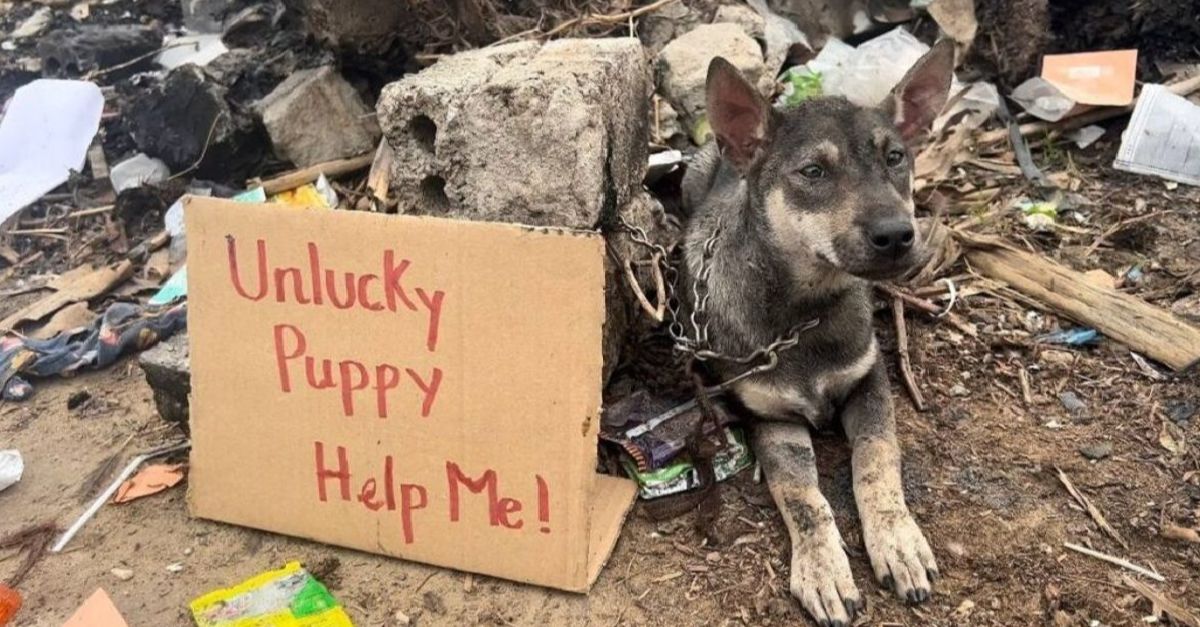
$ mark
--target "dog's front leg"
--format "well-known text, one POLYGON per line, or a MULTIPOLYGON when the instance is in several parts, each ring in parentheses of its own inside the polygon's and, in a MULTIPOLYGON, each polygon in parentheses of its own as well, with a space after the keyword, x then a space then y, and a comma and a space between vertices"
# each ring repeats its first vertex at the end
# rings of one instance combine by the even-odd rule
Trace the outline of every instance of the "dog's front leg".
POLYGON ((855 613, 863 607, 860 594, 854 583, 840 533, 836 527, 830 506, 820 492, 811 439, 808 429, 804 424, 764 422, 754 428, 752 445, 765 473, 770 491, 782 515, 791 540, 790 591, 823 627, 850 625, 855 613))
POLYGON ((929 599, 932 580, 938 575, 936 563, 927 541, 911 515, 904 500, 901 476, 901 458, 895 431, 895 422, 887 376, 882 362, 877 362, 871 371, 851 394, 843 411, 843 423, 848 438, 852 445, 853 488, 863 528, 864 542, 877 578, 884 587, 893 588, 901 598, 914 603, 929 599))

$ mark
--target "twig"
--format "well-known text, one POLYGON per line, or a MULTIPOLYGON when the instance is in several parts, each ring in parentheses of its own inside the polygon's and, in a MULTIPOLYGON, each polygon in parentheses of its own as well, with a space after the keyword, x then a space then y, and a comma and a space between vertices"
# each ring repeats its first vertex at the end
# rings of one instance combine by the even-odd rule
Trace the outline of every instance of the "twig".
POLYGON ((170 176, 167 180, 169 181, 189 174, 200 166, 204 159, 210 146, 215 129, 221 118, 225 116, 224 111, 219 111, 214 117, 206 138, 206 140, 201 153, 195 162, 190 166, 181 171, 170 176))
POLYGON ((586 26, 616 24, 656 11, 667 5, 679 0, 658 0, 658 1, 637 9, 620 13, 608 15, 598 15, 594 14, 582 16, 566 21, 541 36, 545 38, 550 38, 564 31, 580 26, 586 26))
POLYGON ((24 235, 28 236, 47 235, 63 235, 69 231, 65 228, 41 228, 39 229, 32 229, 14 230, 8 231, 8 235, 24 235))
POLYGON ((269 195, 280 193, 317 180, 323 174, 330 178, 347 174, 366 168, 373 163, 375 156, 373 152, 351 158, 331 161, 314 165, 287 173, 261 182, 264 192, 269 195))
POLYGON ((1118 543, 1125 550, 1129 549, 1128 544, 1108 522, 1099 510, 1092 503, 1089 499, 1076 488, 1061 468, 1055 467, 1059 480, 1075 500, 1082 506, 1101 529, 1118 543))
POLYGON ((908 346, 908 337, 905 320, 905 310, 904 301, 899 298, 893 298, 892 303, 893 316, 896 330, 901 373, 906 387, 918 411, 922 412, 926 411, 925 401, 917 385, 912 371, 908 346))
POLYGON ((1022 398, 1027 407, 1032 407, 1034 401, 1033 400, 1030 380, 1027 370, 1022 366, 1018 373, 1020 383, 1022 391, 1022 398))
POLYGON ((85 80, 93 80, 103 75, 135 65, 149 58, 153 57, 173 48, 192 46, 199 49, 199 42, 176 42, 164 46, 156 50, 138 56, 125 62, 106 68, 92 71, 85 76, 85 80))
POLYGON ((1123 559, 1119 558, 1068 542, 1064 542, 1064 547, 1077 552, 1135 572, 1156 581, 1161 583, 1166 581, 1164 577, 1157 573, 1123 559))
POLYGON ((1082 257, 1086 258, 1096 251, 1109 238, 1124 228, 1153 218, 1172 213, 1172 211, 1159 211, 1149 214, 1135 217, 1123 220, 1106 229, 1101 235, 1097 237, 1084 253, 1082 257))
POLYGON ((1169 599, 1149 586, 1126 575, 1122 575, 1122 580, 1125 585, 1137 592, 1151 602, 1153 610, 1156 615, 1164 613, 1186 627, 1200 627, 1200 617, 1181 605, 1169 599))
POLYGON ((651 305, 633 270, 631 261, 627 259, 622 263, 626 277, 630 284, 630 287, 642 308, 655 322, 662 323, 665 317, 665 298, 664 281, 660 267, 661 255, 657 252, 652 257, 651 266, 655 272, 656 295, 657 305, 651 305))
POLYGON ((876 288, 893 299, 900 299, 908 306, 936 317, 944 313, 947 314, 943 318, 958 330, 972 337, 978 337, 978 330, 972 326, 956 314, 952 312, 945 312, 943 308, 928 300, 917 297, 898 287, 887 284, 877 284, 876 288))
POLYGON ((115 207, 115 205, 104 205, 106 206, 97 207, 73 212, 65 216, 66 219, 80 218, 95 215, 111 212, 115 207))

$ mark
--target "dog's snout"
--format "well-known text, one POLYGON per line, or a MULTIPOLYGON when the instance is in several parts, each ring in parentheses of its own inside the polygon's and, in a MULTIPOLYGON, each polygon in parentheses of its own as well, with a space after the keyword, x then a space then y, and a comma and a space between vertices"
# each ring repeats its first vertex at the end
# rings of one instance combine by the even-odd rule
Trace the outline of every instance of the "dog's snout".
POLYGON ((871 246, 876 253, 884 256, 899 257, 908 252, 914 244, 915 236, 914 229, 910 220, 891 219, 874 222, 866 228, 866 236, 871 246))

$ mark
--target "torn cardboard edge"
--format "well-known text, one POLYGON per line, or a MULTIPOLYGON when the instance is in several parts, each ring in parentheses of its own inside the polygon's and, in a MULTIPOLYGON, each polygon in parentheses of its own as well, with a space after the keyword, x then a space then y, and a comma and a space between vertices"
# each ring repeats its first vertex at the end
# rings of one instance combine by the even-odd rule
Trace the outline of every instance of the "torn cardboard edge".
POLYGON ((633 481, 596 474, 603 357, 605 244, 597 232, 425 217, 244 204, 209 198, 185 199, 189 247, 188 280, 193 399, 191 411, 193 442, 188 501, 195 516, 440 566, 575 592, 587 592, 607 561, 636 495, 633 481), (281 390, 278 341, 272 351, 271 338, 284 321, 306 332, 308 353, 375 364, 387 359, 421 372, 434 363, 445 370, 445 384, 427 416, 414 387, 385 410, 374 393, 338 398, 337 390, 303 385, 306 367, 300 361, 292 390, 281 390), (357 283, 362 306, 334 307, 324 269, 334 273, 340 291, 342 274, 379 272, 380 254, 409 262, 403 283, 445 296, 440 332, 430 335, 424 311, 369 309, 382 302, 378 277, 357 283), (406 521, 397 504, 420 488, 420 505, 406 521), (293 297, 309 288, 326 294, 324 305, 293 297), (375 479, 397 488, 387 511, 375 479), (269 459, 260 454, 266 442, 272 444, 269 459))

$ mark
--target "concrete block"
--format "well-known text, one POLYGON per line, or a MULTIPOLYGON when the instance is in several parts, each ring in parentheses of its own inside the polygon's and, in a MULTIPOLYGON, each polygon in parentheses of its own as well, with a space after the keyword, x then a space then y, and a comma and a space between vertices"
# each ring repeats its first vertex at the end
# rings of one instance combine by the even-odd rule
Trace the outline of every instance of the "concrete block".
POLYGON ((372 112, 362 101, 356 91, 331 65, 294 73, 255 105, 270 136, 276 154, 301 168, 331 160, 361 155, 373 151, 379 139, 380 131, 372 112))

